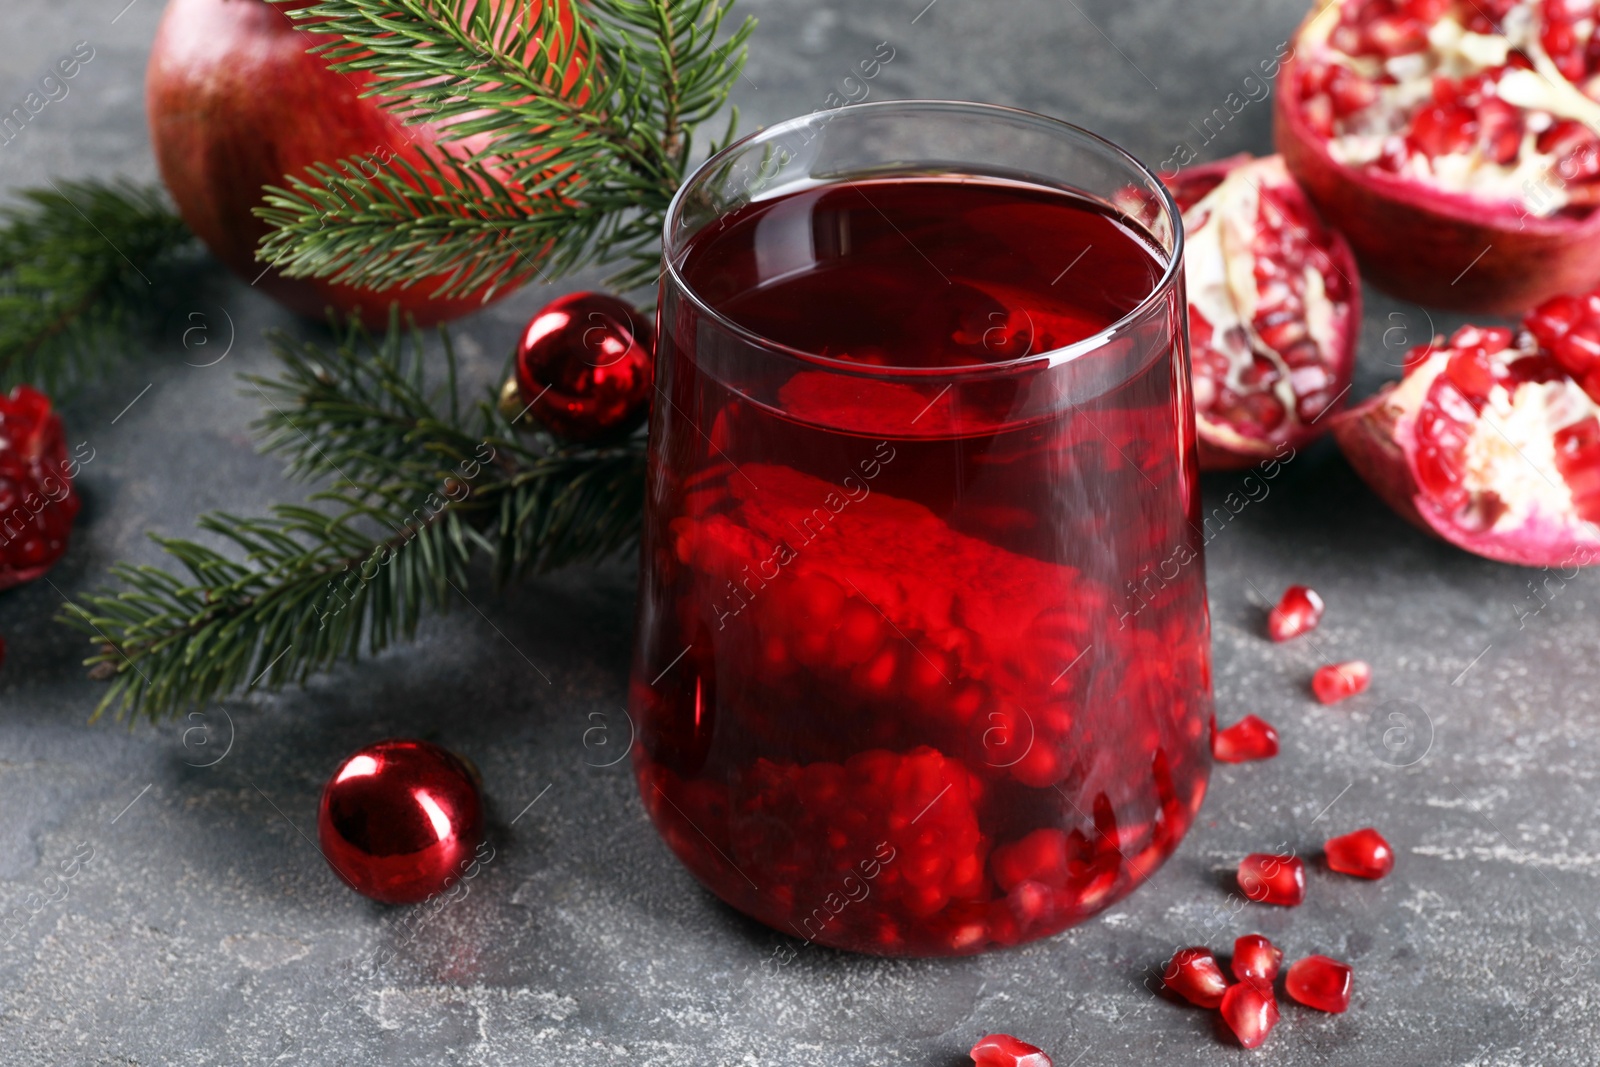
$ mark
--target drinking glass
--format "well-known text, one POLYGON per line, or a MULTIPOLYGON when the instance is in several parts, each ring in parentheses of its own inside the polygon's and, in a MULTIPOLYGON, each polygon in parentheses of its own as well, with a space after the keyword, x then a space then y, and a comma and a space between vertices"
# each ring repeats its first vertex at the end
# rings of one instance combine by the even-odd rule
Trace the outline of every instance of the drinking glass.
POLYGON ((747 137, 709 160, 680 189, 666 224, 636 651, 630 686, 636 780, 653 823, 687 869, 726 903, 789 935, 850 951, 909 956, 962 955, 1045 937, 1100 911, 1150 876, 1178 844, 1202 802, 1210 770, 1211 682, 1179 213, 1159 180, 1126 152, 1075 125, 1016 110, 967 102, 872 103, 800 117, 747 137))

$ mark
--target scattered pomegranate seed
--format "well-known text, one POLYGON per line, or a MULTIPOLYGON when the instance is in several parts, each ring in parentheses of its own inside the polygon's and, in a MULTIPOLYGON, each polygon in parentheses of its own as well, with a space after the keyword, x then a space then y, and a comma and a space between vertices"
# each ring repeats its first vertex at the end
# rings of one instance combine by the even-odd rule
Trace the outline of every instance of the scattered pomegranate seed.
POLYGON ((1298 857, 1256 853, 1249 855, 1239 863, 1237 878, 1240 888, 1252 901, 1290 907, 1303 903, 1305 893, 1304 863, 1298 857))
POLYGON ((1325 606, 1321 596, 1309 587, 1294 585, 1285 590, 1278 604, 1268 614, 1268 634, 1274 642, 1282 642, 1310 631, 1318 625, 1323 614, 1325 606))
POLYGON ((1394 869, 1395 859, 1392 847, 1375 829, 1368 827, 1328 840, 1324 847, 1325 857, 1329 868, 1337 872, 1369 879, 1382 879, 1394 869))
POLYGON ((1236 939, 1231 964, 1232 973, 1240 982, 1250 982, 1269 992, 1281 968, 1283 953, 1268 938, 1258 934, 1249 934, 1236 939))
POLYGON ((1279 739, 1276 730, 1268 723, 1253 715, 1248 715, 1237 723, 1214 734, 1212 745, 1213 757, 1221 762, 1236 763, 1272 758, 1279 753, 1279 739))
POLYGON ((1210 949, 1202 946, 1183 949, 1174 954, 1162 976, 1164 985, 1195 1005, 1208 1009, 1220 1006, 1228 983, 1210 949))
POLYGON ((1347 1010, 1352 992, 1352 970, 1350 966, 1322 955, 1312 955, 1294 962, 1288 970, 1284 988, 1289 996, 1303 1005, 1329 1013, 1341 1013, 1347 1010))
POLYGON ((1371 683, 1371 668, 1365 661, 1353 660, 1342 663, 1325 665, 1316 670, 1311 684, 1315 695, 1322 704, 1333 704, 1365 691, 1371 683))
POLYGON ((1053 1061, 1043 1051, 1012 1036, 1004 1034, 991 1034, 980 1039, 970 1050, 970 1055, 976 1067, 1053 1067, 1053 1061))
POLYGON ((1261 1046, 1279 1020, 1279 1011, 1273 995, 1249 982, 1242 982, 1229 987, 1220 1006, 1223 1018, 1244 1048, 1251 1049, 1261 1046))

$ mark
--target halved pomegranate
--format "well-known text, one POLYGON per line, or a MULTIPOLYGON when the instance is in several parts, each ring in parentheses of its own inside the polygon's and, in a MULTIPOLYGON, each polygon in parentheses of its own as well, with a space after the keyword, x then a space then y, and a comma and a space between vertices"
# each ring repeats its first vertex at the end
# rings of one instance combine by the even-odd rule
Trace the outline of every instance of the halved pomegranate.
POLYGON ((1531 313, 1525 329, 1463 327, 1447 342, 1441 338, 1408 354, 1403 378, 1334 420, 1334 433, 1350 463, 1389 506, 1420 527, 1485 558, 1530 566, 1586 565, 1600 559, 1600 405, 1567 370, 1600 333, 1600 294, 1578 299, 1557 298, 1531 313))
POLYGON ((1339 408, 1350 385, 1360 319, 1360 291, 1354 257, 1345 241, 1322 223, 1277 156, 1256 159, 1243 155, 1183 171, 1166 180, 1183 212, 1186 245, 1185 264, 1200 465, 1205 471, 1245 468, 1308 442, 1327 428, 1319 419, 1339 408))
POLYGON ((1600 106, 1600 42, 1592 0, 1321 0, 1294 37, 1292 58, 1281 66, 1275 109, 1276 142, 1287 164, 1328 222, 1349 238, 1370 281, 1408 300, 1483 313, 1515 311, 1600 282, 1600 106))

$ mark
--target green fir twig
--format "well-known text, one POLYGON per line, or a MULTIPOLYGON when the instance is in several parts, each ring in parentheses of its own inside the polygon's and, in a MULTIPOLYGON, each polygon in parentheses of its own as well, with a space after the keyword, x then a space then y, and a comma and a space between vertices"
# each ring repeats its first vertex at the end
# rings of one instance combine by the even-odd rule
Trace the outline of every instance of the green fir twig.
POLYGON ((62 182, 19 192, 20 204, 0 210, 0 391, 24 382, 50 392, 58 392, 104 371, 139 338, 160 327, 176 307, 174 303, 199 261, 199 244, 156 189, 125 182, 62 182))
POLYGON ((190 540, 156 537, 176 569, 120 564, 111 572, 122 588, 84 597, 62 609, 62 620, 88 635, 97 650, 85 662, 111 684, 96 710, 156 720, 220 698, 299 683, 345 659, 354 660, 413 637, 424 612, 444 610, 466 585, 471 564, 485 559, 500 585, 565 564, 611 557, 637 542, 643 491, 643 444, 639 438, 607 448, 559 446, 547 438, 521 439, 488 400, 462 411, 457 398, 454 356, 445 337, 445 382, 431 388, 423 378, 423 339, 393 327, 379 340, 354 327, 331 350, 276 334, 268 339, 285 366, 279 377, 247 379, 266 406, 259 427, 267 449, 285 455, 291 474, 328 483, 304 505, 277 505, 266 518, 207 514, 198 525, 233 546, 226 553, 190 540))
MULTIPOLYGON (((383 289, 426 283, 434 294, 452 296, 553 278, 597 262, 619 265, 611 285, 626 290, 653 281, 657 267, 656 245, 665 211, 694 153, 693 131, 722 108, 744 64, 752 20, 723 33, 731 0, 593 0, 537 4, 496 0, 326 0, 290 13, 313 33, 333 35, 318 51, 345 73, 364 72, 376 78, 370 92, 406 122, 442 126, 450 155, 428 160, 381 145, 372 156, 330 162, 284 188, 270 188, 259 214, 273 226, 257 255, 292 276, 326 278, 383 289)), ((735 113, 723 141, 733 134, 735 113)))

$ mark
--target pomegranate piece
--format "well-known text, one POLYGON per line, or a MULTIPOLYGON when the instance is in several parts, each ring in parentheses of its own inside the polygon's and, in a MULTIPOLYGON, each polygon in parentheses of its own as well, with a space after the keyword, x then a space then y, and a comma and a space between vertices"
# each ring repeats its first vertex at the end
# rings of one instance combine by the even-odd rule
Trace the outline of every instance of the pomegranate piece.
POLYGON ((1213 738, 1212 749, 1214 758, 1220 762, 1237 763, 1272 758, 1278 754, 1279 748, 1278 734, 1270 724, 1252 714, 1229 727, 1216 733, 1213 738))
POLYGON ((1353 371, 1360 314, 1360 292, 1354 256, 1341 236, 1326 227, 1286 171, 1281 157, 1238 157, 1186 170, 1167 180, 1183 212, 1186 240, 1185 265, 1192 349, 1192 373, 1201 469, 1220 470, 1251 466, 1309 442, 1327 429, 1320 417, 1342 408, 1353 371))
POLYGON ((1276 141, 1288 167, 1326 220, 1348 238, 1370 280, 1406 299, 1443 307, 1498 313, 1522 310, 1560 293, 1588 288, 1600 279, 1600 136, 1600 46, 1595 42, 1593 4, 1538 0, 1333 0, 1316 6, 1293 38, 1291 58, 1281 66, 1275 97, 1276 141))
POLYGON ((1324 613, 1324 603, 1319 594, 1306 586, 1294 585, 1285 590, 1277 605, 1272 608, 1268 616, 1268 633, 1273 642, 1283 642, 1315 629, 1324 613))
POLYGON ((1347 1010, 1352 992, 1352 970, 1350 966, 1322 955, 1311 955, 1295 962, 1289 967, 1285 982, 1285 990, 1292 999, 1311 1008, 1332 1013, 1342 1013, 1347 1010))
POLYGON ((1333 704, 1365 691, 1371 684, 1371 668, 1365 661, 1353 660, 1341 663, 1325 665, 1317 669, 1312 678, 1312 688, 1315 696, 1323 704, 1333 704))
POLYGON ((1050 1057, 1037 1047, 1005 1034, 992 1034, 980 1039, 969 1052, 975 1067, 1054 1067, 1050 1057))
POLYGON ((1223 998, 1220 1008, 1223 1019, 1245 1049, 1254 1049, 1263 1044, 1279 1020, 1279 1012, 1275 999, 1270 991, 1264 990, 1249 982, 1241 982, 1229 987, 1223 998))
POLYGON ((1589 390, 1600 393, 1600 377, 1589 362, 1591 350, 1600 350, 1600 294, 1552 299, 1529 315, 1524 329, 1468 326, 1408 354, 1403 378, 1334 420, 1334 434, 1353 467, 1393 509, 1420 528, 1485 558, 1530 566, 1563 567, 1592 563, 1600 552, 1600 405, 1589 390))
POLYGON ((1249 934, 1236 939, 1230 967, 1237 980, 1254 984, 1266 991, 1270 990, 1279 972, 1283 957, 1282 951, 1263 935, 1249 934))
POLYGON ((1394 869, 1395 859, 1392 847, 1375 829, 1368 827, 1328 840, 1323 848, 1328 867, 1333 871, 1367 879, 1382 879, 1394 869))
POLYGON ((1228 984, 1211 949, 1202 946, 1180 949, 1168 963, 1161 979, 1165 986, 1195 1005, 1204 1008, 1217 1008, 1221 1003, 1228 984))
POLYGON ((8 397, 0 395, 0 515, 5 519, 0 531, 0 591, 35 580, 48 571, 66 551, 73 522, 81 506, 71 478, 76 465, 68 460, 61 421, 47 397, 28 386, 18 386, 8 397))
POLYGON ((1297 857, 1257 853, 1249 855, 1239 863, 1237 878, 1241 890, 1252 901, 1288 907, 1298 906, 1303 902, 1305 894, 1304 862, 1297 857))

